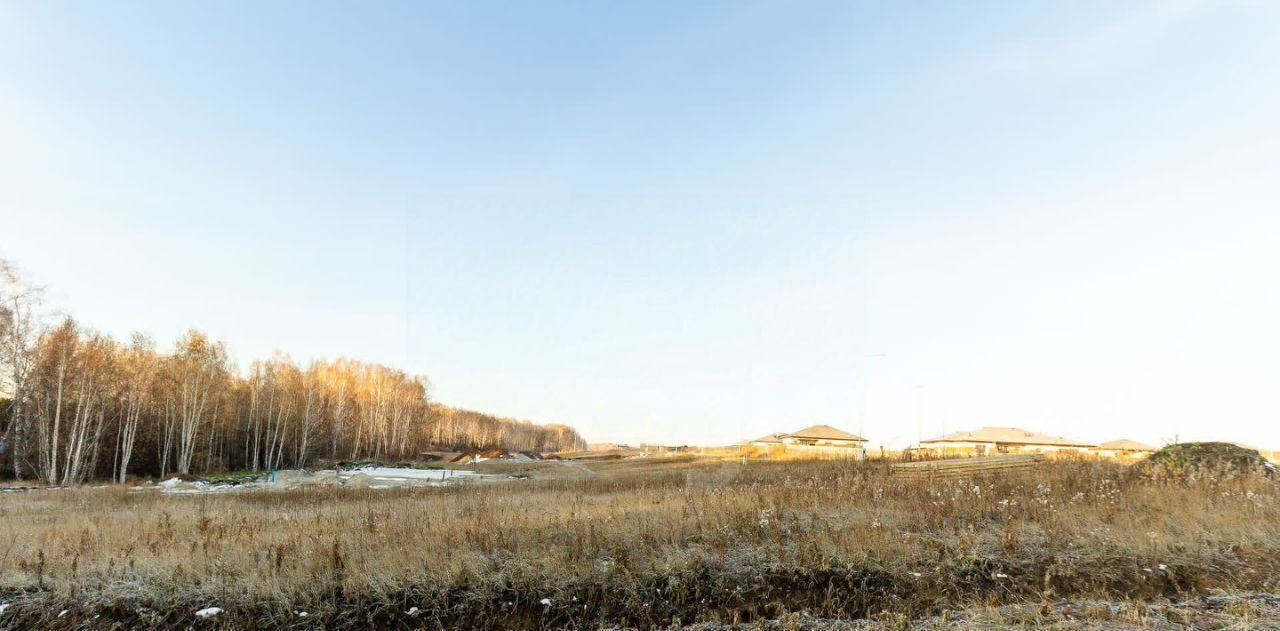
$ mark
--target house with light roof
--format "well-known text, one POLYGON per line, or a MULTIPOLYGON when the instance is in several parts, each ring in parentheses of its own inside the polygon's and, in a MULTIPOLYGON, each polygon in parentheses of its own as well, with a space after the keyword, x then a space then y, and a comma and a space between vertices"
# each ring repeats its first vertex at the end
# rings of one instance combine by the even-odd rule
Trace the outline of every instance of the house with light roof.
POLYGON ((1155 452, 1157 448, 1147 444, 1128 439, 1118 439, 1099 444, 1090 451, 1102 457, 1115 458, 1140 458, 1155 452))
POLYGON ((1051 436, 1013 427, 988 427, 954 432, 933 438, 920 441, 920 449, 934 451, 942 455, 990 455, 1008 453, 1035 453, 1078 452, 1096 447, 1091 443, 1070 439, 1059 436, 1051 436))
POLYGON ((784 453, 824 457, 864 457, 862 448, 866 442, 865 438, 828 425, 819 424, 789 433, 773 433, 744 442, 754 448, 763 448, 764 452, 772 455, 784 453))
POLYGON ((780 440, 786 445, 793 446, 854 447, 860 447, 865 443, 866 439, 831 426, 819 424, 780 436, 780 440))
POLYGON ((748 441, 750 445, 761 447, 775 447, 783 445, 782 438, 787 435, 783 433, 773 433, 748 441))

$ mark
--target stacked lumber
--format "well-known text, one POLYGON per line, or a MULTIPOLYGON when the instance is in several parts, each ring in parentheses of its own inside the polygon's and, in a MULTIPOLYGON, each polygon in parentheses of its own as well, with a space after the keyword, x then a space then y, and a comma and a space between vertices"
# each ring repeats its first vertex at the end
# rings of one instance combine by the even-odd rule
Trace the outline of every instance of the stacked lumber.
POLYGON ((893 464, 890 469, 894 475, 908 477, 956 477, 989 474, 1035 466, 1046 461, 1044 454, 1011 454, 994 456, 940 460, 893 464))

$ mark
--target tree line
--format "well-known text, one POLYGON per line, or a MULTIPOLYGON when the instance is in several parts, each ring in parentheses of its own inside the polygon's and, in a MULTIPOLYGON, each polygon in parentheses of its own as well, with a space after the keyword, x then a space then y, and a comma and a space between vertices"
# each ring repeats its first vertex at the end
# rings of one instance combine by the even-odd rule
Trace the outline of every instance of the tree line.
POLYGON ((559 451, 585 448, 585 441, 572 427, 556 424, 542 425, 447 406, 431 401, 428 380, 391 367, 347 358, 311 361, 303 367, 282 352, 251 363, 242 375, 229 358, 225 345, 192 328, 164 353, 148 335, 136 334, 123 343, 65 317, 49 325, 41 307, 41 288, 31 285, 10 263, 0 259, 0 467, 15 478, 35 477, 48 484, 78 484, 90 479, 124 480, 130 475, 167 475, 242 469, 258 470, 305 467, 343 460, 411 461, 425 451, 501 448, 518 451, 559 451))

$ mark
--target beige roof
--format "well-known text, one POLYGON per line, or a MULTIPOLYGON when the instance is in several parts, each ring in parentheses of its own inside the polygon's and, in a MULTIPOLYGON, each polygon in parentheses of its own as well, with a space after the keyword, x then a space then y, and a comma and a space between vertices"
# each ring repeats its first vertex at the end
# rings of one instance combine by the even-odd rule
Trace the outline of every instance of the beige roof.
POLYGON ((1099 450, 1134 451, 1156 451, 1158 448, 1129 439, 1119 439, 1102 443, 1096 446, 1099 450))
POLYGON ((1057 436, 1050 436, 1012 427, 984 427, 977 430, 959 431, 919 442, 923 443, 960 442, 997 443, 1027 445, 1038 445, 1068 447, 1092 447, 1092 444, 1086 443, 1057 436))
POLYGON ((779 433, 773 433, 754 439, 748 442, 755 443, 781 443, 781 437, 785 435, 779 433))
POLYGON ((830 440, 863 441, 867 440, 861 437, 830 426, 821 424, 808 427, 785 435, 785 437, 807 439, 830 440))

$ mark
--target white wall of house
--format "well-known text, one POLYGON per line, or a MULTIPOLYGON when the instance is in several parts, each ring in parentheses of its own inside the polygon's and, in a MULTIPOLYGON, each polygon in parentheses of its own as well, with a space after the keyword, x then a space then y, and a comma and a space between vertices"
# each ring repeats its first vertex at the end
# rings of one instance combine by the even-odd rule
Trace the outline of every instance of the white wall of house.
POLYGON ((1000 444, 992 442, 978 442, 959 441, 955 442, 937 442, 923 443, 919 446, 923 449, 940 451, 944 453, 964 453, 988 455, 1003 453, 1043 453, 1066 452, 1080 452, 1087 449, 1083 447, 1052 445, 1020 444, 1000 444))
POLYGON ((859 443, 850 441, 849 445, 835 445, 827 444, 821 445, 787 444, 785 448, 785 453, 792 454, 802 454, 808 456, 843 458, 856 458, 861 457, 862 450, 857 448, 859 443))
POLYGON ((1102 457, 1108 458, 1135 459, 1142 458, 1154 452, 1130 450, 1119 450, 1089 449, 1088 453, 1102 457))

